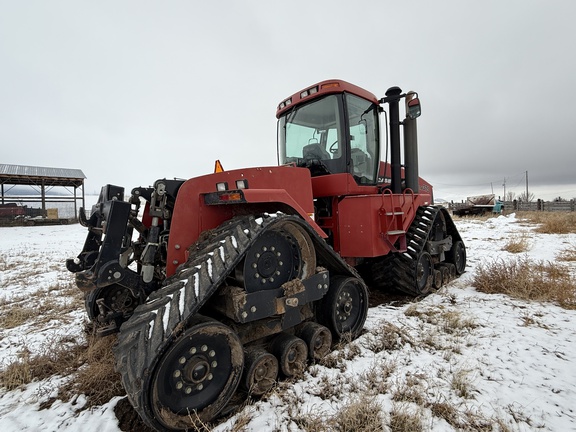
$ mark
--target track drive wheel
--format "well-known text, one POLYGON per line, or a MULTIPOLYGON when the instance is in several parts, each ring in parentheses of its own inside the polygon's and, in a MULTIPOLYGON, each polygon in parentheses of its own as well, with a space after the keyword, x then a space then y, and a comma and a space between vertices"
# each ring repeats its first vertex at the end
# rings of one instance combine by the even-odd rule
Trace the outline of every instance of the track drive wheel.
POLYGON ((226 405, 234 393, 241 379, 244 361, 244 354, 240 340, 233 330, 219 322, 199 317, 193 325, 183 332, 163 355, 154 371, 150 381, 150 406, 156 420, 160 422, 163 428, 170 430, 187 430, 197 423, 210 422, 226 405))
POLYGON ((327 294, 320 302, 317 309, 318 313, 319 322, 329 328, 335 338, 340 339, 345 335, 349 333, 352 338, 356 338, 362 330, 367 316, 368 306, 368 291, 365 285, 359 279, 352 277, 336 276, 332 278, 329 290, 327 294))
POLYGON ((245 258, 235 271, 235 278, 242 283, 247 292, 253 292, 278 288, 287 282, 295 278, 305 279, 315 273, 316 259, 315 250, 310 236, 301 228, 292 222, 287 221, 262 234, 247 252, 245 258))

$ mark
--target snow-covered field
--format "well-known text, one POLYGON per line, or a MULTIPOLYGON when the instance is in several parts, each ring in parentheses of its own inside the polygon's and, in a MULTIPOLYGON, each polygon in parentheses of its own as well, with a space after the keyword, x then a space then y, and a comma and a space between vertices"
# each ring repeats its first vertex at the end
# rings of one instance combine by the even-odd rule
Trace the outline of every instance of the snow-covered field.
MULTIPOLYGON (((381 305, 370 309, 365 332, 361 337, 331 354, 324 365, 311 365, 302 378, 293 383, 281 383, 270 395, 249 405, 213 430, 289 431, 310 430, 330 430, 333 419, 342 414, 360 415, 349 408, 361 405, 380 418, 381 430, 389 430, 399 418, 419 418, 423 431, 485 430, 504 431, 576 431, 576 311, 562 309, 554 305, 515 300, 502 295, 488 295, 477 292, 470 283, 477 265, 497 259, 514 259, 513 255, 502 250, 508 239, 525 234, 531 246, 525 255, 536 260, 555 261, 559 252, 576 247, 576 234, 550 235, 533 233, 533 226, 522 223, 513 215, 486 220, 464 220, 456 222, 469 252, 467 272, 459 279, 417 303, 398 305, 381 305)), ((83 244, 86 230, 78 225, 38 227, 0 228, 0 314, 37 304, 38 314, 15 328, 0 328, 0 369, 6 367, 25 348, 33 353, 66 336, 82 338, 85 316, 81 302, 75 296, 55 297, 54 293, 70 285, 73 276, 64 269, 64 259, 77 255, 83 244), (42 320, 42 304, 50 299, 70 303, 70 311, 42 320)), ((58 388, 65 379, 57 376, 10 391, 0 388, 0 431, 120 431, 114 409, 120 398, 90 410, 82 410, 85 400, 81 395, 72 402, 55 401, 48 410, 40 407, 51 398, 58 398, 58 388)), ((576 263, 566 263, 575 273, 576 263)))

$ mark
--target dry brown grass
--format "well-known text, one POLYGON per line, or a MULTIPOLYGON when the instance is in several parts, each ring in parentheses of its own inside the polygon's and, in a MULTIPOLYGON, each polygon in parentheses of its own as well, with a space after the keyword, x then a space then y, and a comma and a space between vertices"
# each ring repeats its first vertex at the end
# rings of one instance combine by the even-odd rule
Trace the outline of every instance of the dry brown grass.
POLYGON ((55 375, 60 376, 71 375, 81 364, 78 360, 80 353, 84 350, 84 346, 75 339, 71 338, 58 339, 53 337, 47 339, 39 354, 32 354, 28 347, 23 347, 17 359, 5 367, 0 373, 0 386, 10 390, 16 389, 33 381, 46 379, 55 375))
POLYGON ((380 432, 385 430, 384 425, 381 408, 375 397, 371 397, 363 395, 352 399, 338 410, 335 414, 328 416, 324 413, 319 413, 315 412, 302 415, 298 415, 292 418, 301 429, 310 432, 380 432))
POLYGON ((16 389, 31 382, 33 378, 30 362, 30 353, 26 350, 19 354, 19 359, 7 365, 4 369, 0 371, 0 388, 6 388, 8 391, 16 389))
POLYGON ((404 314, 409 317, 416 317, 427 323, 435 325, 444 333, 452 334, 466 332, 478 327, 473 318, 463 315, 460 311, 447 308, 441 305, 437 306, 427 306, 425 307, 418 304, 413 304, 406 309, 404 314))
POLYGON ((35 308, 32 308, 28 306, 19 304, 16 304, 11 307, 5 308, 0 314, 0 328, 9 329, 17 327, 24 324, 28 321, 34 318, 37 318, 38 314, 35 308))
POLYGON ((456 220, 467 220, 465 221, 475 220, 484 222, 491 218, 498 217, 490 212, 488 212, 483 215, 470 215, 464 216, 452 215, 452 218, 456 220))
POLYGON ((407 403, 395 403, 392 408, 389 419, 389 427, 391 432, 420 432, 424 430, 422 420, 422 414, 420 410, 415 412, 407 403))
POLYGON ((408 376, 405 382, 395 388, 391 395, 393 401, 398 402, 403 402, 412 403, 423 407, 426 403, 425 394, 426 394, 425 387, 421 382, 421 381, 418 377, 408 376))
POLYGON ((530 247, 530 244, 526 235, 527 234, 523 234, 517 237, 511 238, 507 241, 507 243, 503 246, 502 250, 512 253, 522 253, 528 251, 530 247))
POLYGON ((576 212, 523 212, 518 214, 520 218, 539 225, 535 230, 536 232, 548 234, 564 234, 576 232, 576 212))
POLYGON ((518 299, 554 302, 567 309, 576 309, 576 282, 566 267, 561 265, 548 262, 534 262, 524 256, 513 261, 496 260, 490 263, 478 265, 471 284, 482 292, 490 294, 501 293, 518 299))
POLYGON ((361 354, 361 348, 357 341, 352 341, 350 337, 345 334, 342 339, 334 346, 332 351, 317 363, 321 365, 330 368, 336 368, 343 371, 346 367, 345 363, 361 354))
POLYGON ((58 281, 45 289, 23 295, 18 295, 0 300, 0 328, 10 329, 20 326, 29 322, 33 322, 35 326, 41 326, 53 320, 65 322, 70 322, 71 318, 67 314, 83 308, 83 294, 76 287, 72 279, 68 278, 64 280, 58 281))
POLYGON ((576 261, 576 245, 572 245, 569 247, 559 252, 556 258, 560 261, 572 262, 576 261))
POLYGON ((41 326, 53 320, 57 320, 66 323, 73 319, 66 315, 77 310, 81 307, 77 300, 64 297, 59 297, 57 294, 53 296, 42 296, 40 300, 34 305, 27 301, 9 303, 2 305, 2 310, 0 314, 0 328, 9 329, 33 322, 35 326, 41 326))
POLYGON ((460 414, 457 408, 452 404, 445 401, 441 401, 433 402, 429 403, 428 407, 431 411, 433 416, 444 419, 447 423, 454 427, 462 427, 461 423, 460 414))
POLYGON ((454 392, 459 396, 465 399, 473 398, 473 394, 474 390, 471 384, 469 376, 469 371, 462 369, 458 369, 452 374, 451 387, 454 392))
POLYGON ((120 376, 114 369, 114 359, 112 348, 117 339, 116 336, 109 336, 104 338, 92 337, 87 347, 79 353, 78 361, 85 366, 79 369, 75 379, 62 389, 63 396, 68 399, 72 398, 77 394, 81 394, 86 395, 88 400, 87 407, 101 405, 107 402, 115 396, 123 396, 125 392, 121 384, 120 376))
POLYGON ((395 361, 380 359, 375 361, 372 367, 359 375, 358 379, 350 381, 350 391, 356 393, 367 395, 371 395, 384 394, 388 392, 390 387, 388 380, 397 367, 395 361))
POLYGON ((100 338, 90 337, 89 344, 74 338, 59 338, 54 337, 47 340, 38 354, 32 354, 29 349, 24 348, 17 359, 0 371, 0 386, 9 390, 13 390, 34 381, 39 381, 55 376, 70 376, 75 374, 75 378, 59 389, 59 398, 66 401, 71 400, 80 394, 87 395, 87 408, 105 403, 115 396, 121 396, 125 393, 121 385, 119 376, 114 370, 114 361, 112 351, 112 346, 115 342, 115 337, 100 338))
POLYGON ((383 321, 376 330, 366 336, 366 347, 375 353, 400 349, 405 343, 413 344, 413 342, 408 334, 397 326, 391 323, 383 321))
POLYGON ((381 412, 381 407, 374 397, 360 396, 347 404, 337 412, 333 419, 333 429, 328 429, 336 431, 343 432, 353 431, 362 432, 383 431, 384 427, 381 412))

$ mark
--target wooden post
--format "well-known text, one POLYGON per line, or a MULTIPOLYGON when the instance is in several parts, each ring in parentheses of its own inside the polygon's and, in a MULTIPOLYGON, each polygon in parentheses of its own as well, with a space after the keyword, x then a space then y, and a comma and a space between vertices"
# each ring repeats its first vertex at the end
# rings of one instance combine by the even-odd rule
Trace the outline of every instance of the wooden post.
POLYGON ((44 211, 46 210, 45 193, 45 181, 46 180, 42 179, 41 184, 41 192, 42 210, 44 211))
POLYGON ((77 188, 78 187, 74 186, 74 217, 75 221, 77 217, 77 188))

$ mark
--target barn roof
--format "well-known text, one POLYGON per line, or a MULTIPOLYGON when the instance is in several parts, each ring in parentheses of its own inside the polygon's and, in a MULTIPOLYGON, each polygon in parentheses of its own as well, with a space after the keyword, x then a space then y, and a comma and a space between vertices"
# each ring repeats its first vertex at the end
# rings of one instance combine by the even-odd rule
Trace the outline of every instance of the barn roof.
POLYGON ((83 172, 79 169, 56 168, 5 164, 0 164, 0 183, 4 184, 23 185, 37 185, 43 183, 48 186, 80 186, 86 177, 83 172))

